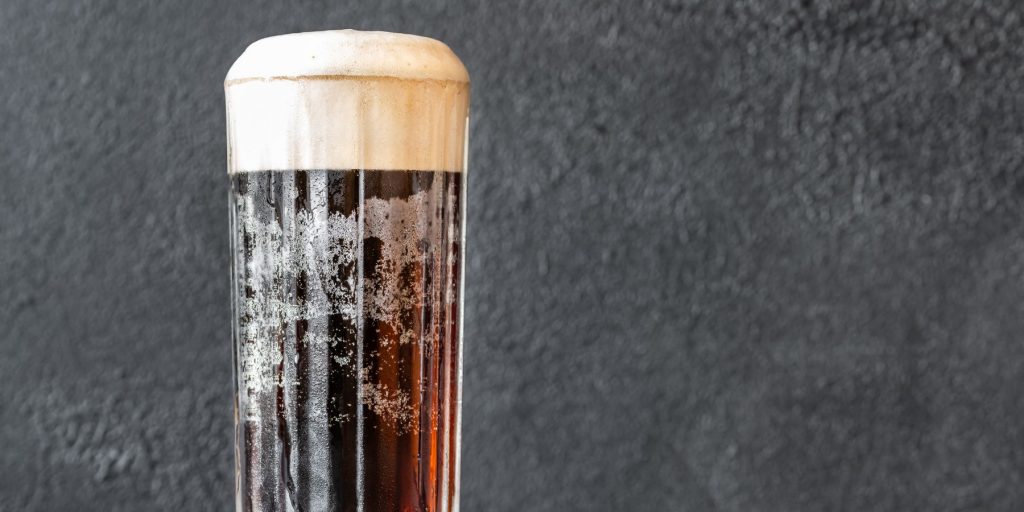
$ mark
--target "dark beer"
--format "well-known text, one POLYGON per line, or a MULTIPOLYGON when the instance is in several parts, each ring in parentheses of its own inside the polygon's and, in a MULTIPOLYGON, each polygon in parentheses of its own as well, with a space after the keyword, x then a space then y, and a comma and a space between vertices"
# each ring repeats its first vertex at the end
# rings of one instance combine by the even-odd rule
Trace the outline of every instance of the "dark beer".
POLYGON ((461 173, 422 171, 320 171, 255 171, 232 175, 233 232, 238 234, 234 248, 238 410, 237 434, 241 460, 240 486, 254 510, 420 511, 440 509, 439 497, 453 494, 455 462, 448 446, 457 446, 459 359, 459 289, 461 230, 461 173))
POLYGON ((332 31, 277 36, 254 42, 233 65, 225 81, 232 236, 233 331, 235 358, 236 511, 242 512, 458 512, 461 363, 461 300, 469 77, 459 59, 441 42, 415 36, 374 32, 332 31))

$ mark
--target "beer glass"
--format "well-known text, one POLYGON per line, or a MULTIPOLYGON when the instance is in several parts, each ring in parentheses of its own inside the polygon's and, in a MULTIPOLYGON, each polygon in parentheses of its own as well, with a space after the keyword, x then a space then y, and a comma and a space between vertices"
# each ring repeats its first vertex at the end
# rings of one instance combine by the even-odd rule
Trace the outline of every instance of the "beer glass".
POLYGON ((238 511, 458 511, 460 426, 461 344, 466 146, 469 82, 465 67, 446 45, 428 38, 378 32, 331 31, 270 37, 253 43, 232 66, 225 81, 231 216, 233 329, 235 375, 236 505, 238 511))

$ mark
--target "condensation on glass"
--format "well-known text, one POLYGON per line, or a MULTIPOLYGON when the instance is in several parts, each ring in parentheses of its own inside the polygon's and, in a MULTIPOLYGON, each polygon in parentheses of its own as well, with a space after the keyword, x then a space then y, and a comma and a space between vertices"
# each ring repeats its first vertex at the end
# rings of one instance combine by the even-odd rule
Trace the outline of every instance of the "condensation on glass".
POLYGON ((442 43, 422 37, 375 32, 333 31, 276 36, 253 43, 236 62, 226 78, 232 249, 233 336, 235 353, 236 503, 238 511, 458 511, 460 424, 462 285, 468 75, 458 58, 442 43))

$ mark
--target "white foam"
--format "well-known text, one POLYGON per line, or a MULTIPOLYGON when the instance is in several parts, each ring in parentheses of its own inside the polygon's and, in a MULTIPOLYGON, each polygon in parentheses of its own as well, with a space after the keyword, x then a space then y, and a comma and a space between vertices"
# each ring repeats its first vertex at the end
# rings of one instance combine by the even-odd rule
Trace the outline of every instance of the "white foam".
POLYGON ((412 35, 344 30, 293 34, 271 37, 255 42, 235 62, 225 80, 227 111, 229 172, 302 169, 465 170, 465 149, 469 96, 469 78, 464 66, 449 48, 439 41, 412 35))

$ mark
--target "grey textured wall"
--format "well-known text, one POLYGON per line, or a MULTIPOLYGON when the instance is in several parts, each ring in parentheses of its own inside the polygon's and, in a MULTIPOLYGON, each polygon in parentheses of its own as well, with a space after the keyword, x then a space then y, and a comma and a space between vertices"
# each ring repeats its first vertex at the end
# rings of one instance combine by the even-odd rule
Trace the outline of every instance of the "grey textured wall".
POLYGON ((232 477, 227 221, 222 77, 246 43, 274 33, 342 27, 407 31, 441 38, 460 53, 474 77, 467 302, 463 510, 471 511, 794 511, 1021 510, 1024 506, 1024 168, 1024 11, 1012 2, 673 2, 321 2, 4 0, 0 5, 0 511, 221 511, 231 509, 232 477))

